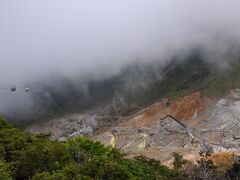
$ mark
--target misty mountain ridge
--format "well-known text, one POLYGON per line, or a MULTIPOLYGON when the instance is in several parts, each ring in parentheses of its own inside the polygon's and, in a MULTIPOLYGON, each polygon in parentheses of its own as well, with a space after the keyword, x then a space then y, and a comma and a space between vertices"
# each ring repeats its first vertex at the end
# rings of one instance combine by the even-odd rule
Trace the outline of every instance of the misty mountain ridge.
POLYGON ((27 113, 17 114, 17 118, 13 111, 6 116, 11 120, 18 119, 25 122, 34 121, 45 120, 65 115, 71 113, 90 111, 101 114, 108 115, 127 115, 141 108, 145 107, 166 97, 174 99, 180 96, 186 95, 194 91, 199 91, 208 96, 217 97, 223 97, 229 89, 239 87, 240 81, 239 77, 240 61, 237 57, 228 62, 227 66, 223 68, 219 63, 206 61, 200 53, 191 53, 191 55, 186 56, 183 60, 176 57, 172 58, 165 66, 157 61, 146 63, 134 63, 124 68, 118 73, 113 76, 107 77, 103 79, 85 81, 77 80, 73 80, 65 78, 55 78, 54 81, 48 80, 36 83, 30 86, 35 86, 39 88, 31 92, 31 97, 33 97, 33 105, 27 113))

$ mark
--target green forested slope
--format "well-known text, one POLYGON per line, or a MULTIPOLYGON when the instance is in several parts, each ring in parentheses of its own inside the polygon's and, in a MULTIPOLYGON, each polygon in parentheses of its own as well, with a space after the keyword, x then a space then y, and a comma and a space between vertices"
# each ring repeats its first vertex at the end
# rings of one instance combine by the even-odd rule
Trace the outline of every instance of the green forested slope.
POLYGON ((123 154, 116 149, 106 147, 99 142, 94 142, 82 137, 78 137, 70 139, 66 142, 51 141, 46 137, 27 134, 16 128, 8 124, 2 117, 0 120, 0 179, 28 179, 41 180, 45 179, 49 180, 80 179, 160 179, 184 179, 182 174, 176 170, 171 170, 165 166, 161 165, 159 161, 139 157, 131 160, 125 159, 123 154))

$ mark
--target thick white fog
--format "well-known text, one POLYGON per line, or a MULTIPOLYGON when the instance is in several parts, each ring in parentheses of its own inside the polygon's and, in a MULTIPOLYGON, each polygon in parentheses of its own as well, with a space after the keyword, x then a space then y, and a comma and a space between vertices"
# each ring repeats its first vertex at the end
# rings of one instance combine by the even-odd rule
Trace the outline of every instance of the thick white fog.
MULTIPOLYGON (((107 76, 117 72, 122 67, 134 61, 149 61, 157 59, 162 62, 179 52, 187 52, 189 48, 200 47, 210 61, 224 62, 225 58, 224 54, 226 50, 233 47, 240 42, 240 1, 232 0, 212 0, 208 1, 196 0, 105 0, 98 1, 96 0, 43 0, 39 1, 27 0, 0 0, 0 86, 15 84, 23 84, 27 82, 33 82, 36 80, 49 78, 57 75, 66 76, 70 78, 80 75, 83 77, 88 76, 99 78, 107 76)), ((25 95, 13 95, 5 91, 0 93, 0 102, 5 104, 4 109, 14 106, 19 106, 21 101, 17 99, 25 99, 25 95)))

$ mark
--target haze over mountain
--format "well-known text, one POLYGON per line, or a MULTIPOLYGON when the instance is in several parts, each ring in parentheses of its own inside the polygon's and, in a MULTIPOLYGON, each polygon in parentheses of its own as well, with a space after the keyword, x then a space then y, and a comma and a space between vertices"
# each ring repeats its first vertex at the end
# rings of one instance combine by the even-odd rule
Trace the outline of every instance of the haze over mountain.
POLYGON ((0 0, 0 169, 0 179, 125 179, 212 179, 238 179, 240 175, 240 13, 240 0, 213 0, 209 1, 191 0, 123 0, 119 1, 107 0, 96 1, 82 0, 43 0, 39 1, 27 0, 0 0))
MULTIPOLYGON (((9 116, 24 118, 39 104, 39 100, 43 99, 40 107, 52 105, 58 109, 78 105, 73 101, 85 101, 84 106, 91 105, 97 96, 90 96, 90 100, 83 100, 82 93, 89 89, 89 84, 93 84, 92 88, 104 86, 103 81, 113 81, 130 66, 130 70, 136 64, 143 70, 136 75, 128 73, 126 83, 130 77, 130 84, 142 81, 141 86, 146 86, 144 80, 151 80, 152 75, 159 81, 162 77, 162 71, 173 59, 179 63, 190 57, 192 52, 197 52, 208 65, 226 67, 229 61, 238 56, 240 31, 240 23, 239 2, 231 0, 204 2, 195 0, 171 1, 157 1, 153 0, 147 1, 141 0, 115 2, 108 0, 95 2, 85 1, 75 1, 67 2, 62 0, 42 1, 37 2, 28 0, 21 1, 12 1, 2 0, 0 4, 0 64, 2 68, 0 72, 0 78, 1 86, 17 84, 15 86, 29 86, 32 92, 28 94, 18 91, 15 94, 1 89, 0 96, 0 113, 9 116), (138 77, 147 66, 153 66, 157 64, 153 74, 146 73, 147 77, 138 77), (63 97, 60 103, 58 96, 63 97)), ((117 93, 113 90, 108 94, 109 100, 117 93)), ((125 81, 120 81, 118 86, 124 87, 125 81)), ((75 111, 82 110, 83 106, 75 107, 75 111)), ((101 96, 104 100, 108 96, 101 96)), ((84 99, 89 97, 84 94, 84 99)))

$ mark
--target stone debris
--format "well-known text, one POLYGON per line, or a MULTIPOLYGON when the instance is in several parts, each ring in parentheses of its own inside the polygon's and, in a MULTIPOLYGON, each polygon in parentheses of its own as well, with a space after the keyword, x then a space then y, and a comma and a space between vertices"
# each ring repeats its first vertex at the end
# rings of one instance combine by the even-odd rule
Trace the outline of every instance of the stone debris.
POLYGON ((107 145, 118 148, 129 154, 128 157, 132 157, 138 155, 145 155, 151 158, 157 159, 163 162, 168 162, 172 157, 172 152, 178 152, 187 155, 192 154, 197 155, 200 151, 217 153, 220 152, 238 152, 240 148, 240 90, 236 89, 231 91, 229 95, 221 99, 216 102, 208 98, 203 97, 197 92, 187 96, 180 98, 172 102, 168 99, 164 99, 124 119, 119 123, 112 125, 106 121, 101 121, 101 117, 94 115, 84 114, 79 114, 49 121, 38 126, 30 126, 27 130, 31 132, 35 132, 47 134, 50 133, 53 139, 65 140, 65 138, 73 137, 77 135, 81 135, 91 137, 95 140, 99 140, 107 145), (101 133, 96 134, 94 129, 99 128, 98 124, 104 125, 106 129, 101 133))
POLYGON ((32 133, 41 134, 50 134, 51 139, 58 139, 62 140, 63 137, 67 138, 68 137, 73 137, 77 135, 81 135, 91 137, 94 135, 94 131, 97 126, 97 121, 94 119, 98 118, 100 118, 95 115, 85 114, 73 114, 71 115, 54 119, 47 122, 43 123, 36 124, 29 127, 26 130, 32 133))
POLYGON ((93 131, 92 127, 88 126, 83 126, 85 127, 80 127, 82 128, 78 131, 76 131, 69 135, 69 137, 74 137, 78 135, 87 136, 92 136, 93 135, 93 131))
MULTIPOLYGON (((194 118, 186 120, 178 120, 174 115, 170 114, 163 116, 161 103, 150 106, 133 116, 125 122, 114 127, 115 135, 116 147, 121 149, 125 152, 129 153, 129 157, 141 154, 149 157, 153 157, 162 161, 167 161, 172 158, 172 154, 174 151, 185 154, 198 154, 200 151, 212 153, 225 152, 238 152, 240 149, 240 127, 240 102, 238 98, 240 95, 240 90, 235 90, 233 95, 229 96, 207 106, 206 110, 196 114, 196 110, 190 110, 194 118), (140 131, 147 135, 141 137, 139 129, 140 131)), ((109 146, 111 132, 110 134, 106 132, 95 137, 95 139, 100 140, 109 146)), ((172 113, 179 117, 183 117, 176 114, 178 113, 172 113)), ((196 96, 191 96, 195 99, 196 99, 196 96)), ((188 107, 185 104, 184 107, 188 107)))

